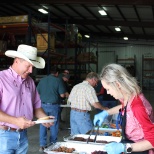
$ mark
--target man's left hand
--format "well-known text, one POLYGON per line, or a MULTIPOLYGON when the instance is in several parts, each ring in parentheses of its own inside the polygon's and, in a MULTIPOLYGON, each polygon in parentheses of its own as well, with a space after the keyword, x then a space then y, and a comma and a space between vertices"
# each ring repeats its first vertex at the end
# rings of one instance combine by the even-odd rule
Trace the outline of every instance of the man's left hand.
POLYGON ((54 125, 54 122, 50 123, 42 123, 42 125, 48 128, 49 128, 49 127, 54 125))

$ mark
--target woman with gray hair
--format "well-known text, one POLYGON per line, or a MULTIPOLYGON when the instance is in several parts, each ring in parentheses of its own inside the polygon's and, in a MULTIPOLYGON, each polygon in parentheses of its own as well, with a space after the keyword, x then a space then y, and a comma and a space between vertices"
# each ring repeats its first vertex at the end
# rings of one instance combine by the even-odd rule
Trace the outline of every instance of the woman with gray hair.
POLYGON ((139 154, 154 154, 154 124, 152 123, 154 118, 153 115, 153 111, 151 106, 147 99, 144 96, 138 84, 136 79, 130 75, 126 69, 122 66, 117 64, 109 64, 103 68, 101 73, 100 76, 101 81, 108 94, 112 95, 115 99, 120 100, 121 104, 108 110, 105 110, 100 113, 95 115, 94 118, 94 124, 95 126, 97 122, 98 123, 100 127, 106 117, 114 114, 119 113, 122 123, 122 136, 121 143, 117 143, 113 142, 105 145, 104 150, 106 150, 108 154, 121 154, 122 152, 126 153, 139 154))

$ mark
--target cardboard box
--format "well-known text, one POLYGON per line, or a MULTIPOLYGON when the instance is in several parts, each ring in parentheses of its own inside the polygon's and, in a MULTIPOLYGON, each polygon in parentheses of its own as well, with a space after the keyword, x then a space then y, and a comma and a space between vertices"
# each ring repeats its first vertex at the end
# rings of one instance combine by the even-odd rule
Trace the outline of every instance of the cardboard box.
MULTIPOLYGON (((46 33, 42 33, 44 34, 37 34, 37 46, 38 52, 43 52, 47 50, 48 48, 48 34, 46 33)), ((52 33, 50 36, 50 49, 49 50, 53 52, 55 51, 55 35, 52 33)))
POLYGON ((20 16, 12 16, 4 17, 0 17, 0 24, 3 23, 23 23, 28 22, 28 15, 22 15, 20 16))
POLYGON ((96 55, 95 57, 93 52, 82 52, 84 53, 80 53, 77 58, 78 61, 81 62, 92 61, 96 61, 96 55))

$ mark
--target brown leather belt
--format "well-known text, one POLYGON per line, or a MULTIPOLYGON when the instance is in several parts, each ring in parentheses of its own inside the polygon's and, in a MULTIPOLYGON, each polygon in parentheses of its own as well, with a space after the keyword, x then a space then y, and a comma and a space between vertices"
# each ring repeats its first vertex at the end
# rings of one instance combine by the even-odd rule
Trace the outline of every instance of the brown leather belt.
POLYGON ((0 129, 5 130, 12 131, 21 132, 25 130, 26 129, 21 129, 13 128, 6 126, 4 126, 0 125, 0 129))
POLYGON ((87 110, 83 110, 75 108, 70 108, 73 110, 80 112, 90 112, 87 110))

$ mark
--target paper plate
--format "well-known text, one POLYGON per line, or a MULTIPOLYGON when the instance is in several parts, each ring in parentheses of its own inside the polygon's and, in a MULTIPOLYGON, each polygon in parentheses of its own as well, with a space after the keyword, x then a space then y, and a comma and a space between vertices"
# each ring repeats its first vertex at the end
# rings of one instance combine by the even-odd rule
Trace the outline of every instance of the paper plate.
POLYGON ((50 119, 46 120, 41 120, 33 121, 37 124, 46 123, 50 123, 56 121, 56 119, 50 119))

